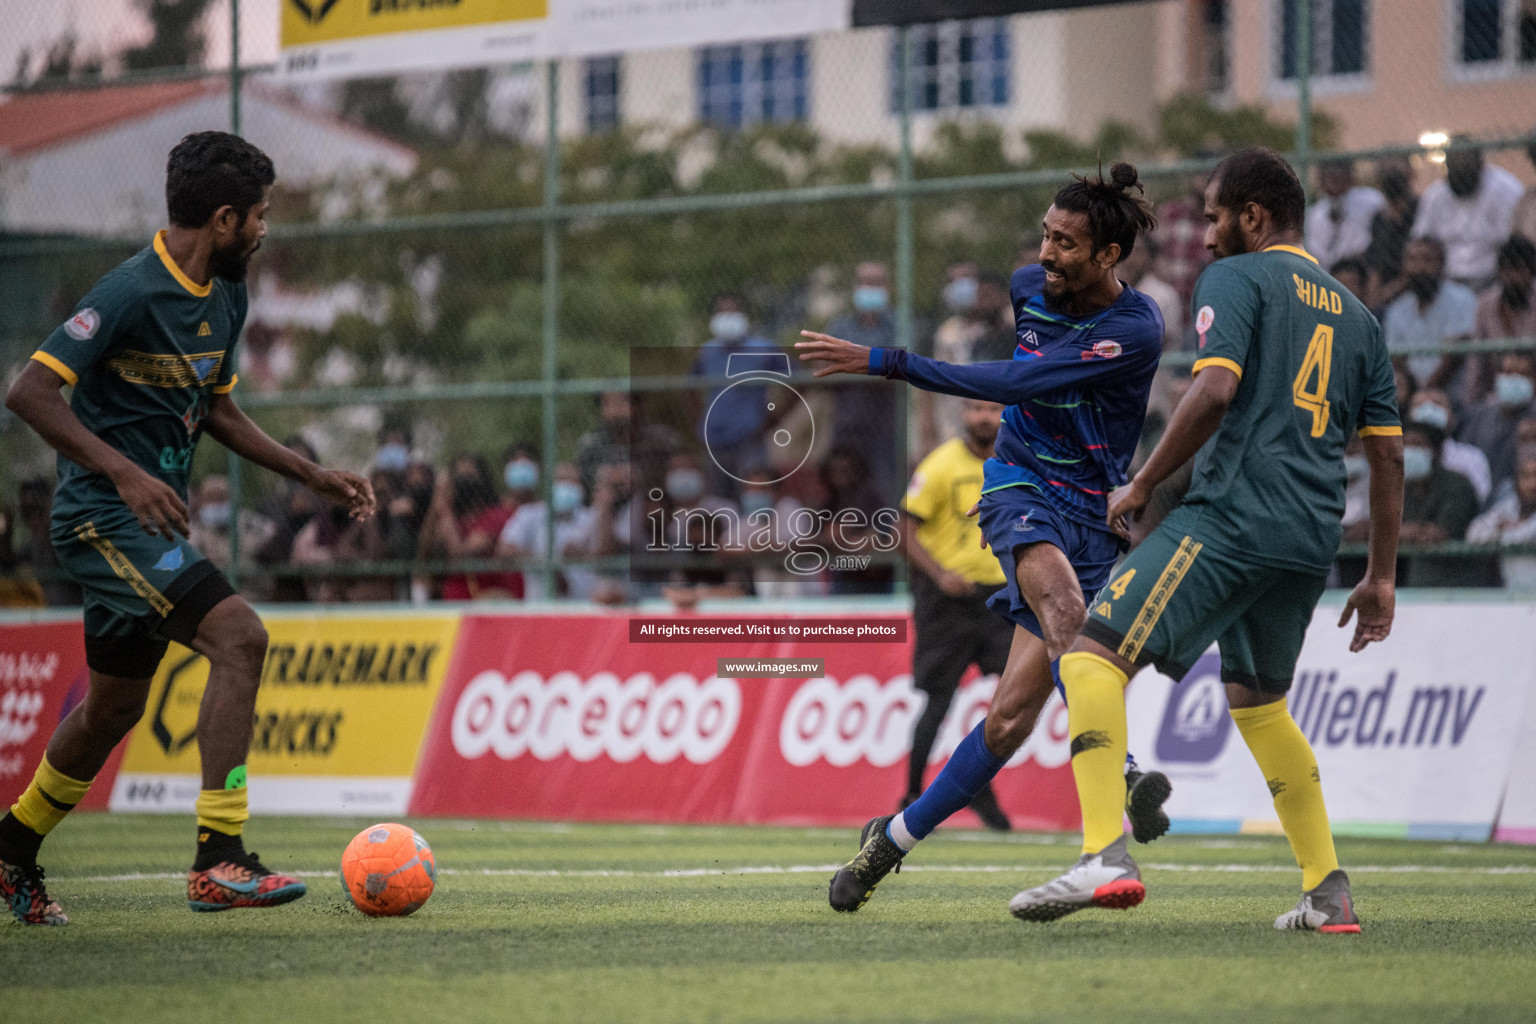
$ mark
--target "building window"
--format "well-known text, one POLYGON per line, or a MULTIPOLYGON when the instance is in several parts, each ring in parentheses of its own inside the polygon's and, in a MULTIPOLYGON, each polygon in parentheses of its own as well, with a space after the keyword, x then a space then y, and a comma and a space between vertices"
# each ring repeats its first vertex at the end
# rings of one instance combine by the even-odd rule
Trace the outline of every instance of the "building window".
POLYGON ((802 39, 701 48, 698 52, 699 115, 702 121, 722 127, 737 128, 759 122, 780 123, 804 120, 808 117, 810 82, 809 42, 802 39))
POLYGON ((1201 5, 1200 46, 1200 64, 1201 86, 1206 95, 1221 96, 1227 93, 1230 87, 1229 72, 1231 29, 1231 14, 1227 0, 1204 0, 1201 5))
MULTIPOLYGON (((911 60, 909 84, 912 110, 925 111, 1007 106, 1009 99, 1010 44, 1007 18, 982 18, 913 26, 908 29, 911 60)), ((900 56, 900 36, 893 33, 891 52, 891 109, 900 110, 899 76, 900 56)))
POLYGON ((1455 53, 1460 64, 1467 68, 1500 72, 1536 68, 1536 0, 1452 0, 1456 34, 1455 53))
MULTIPOLYGON (((1360 76, 1369 72, 1368 0, 1312 0, 1312 75, 1317 76, 1360 76)), ((1299 55, 1299 0, 1278 0, 1280 78, 1285 81, 1296 80, 1299 55)))
POLYGON ((586 127, 588 132, 595 134, 613 131, 620 125, 620 58, 616 56, 587 58, 584 68, 584 90, 586 101, 586 127))

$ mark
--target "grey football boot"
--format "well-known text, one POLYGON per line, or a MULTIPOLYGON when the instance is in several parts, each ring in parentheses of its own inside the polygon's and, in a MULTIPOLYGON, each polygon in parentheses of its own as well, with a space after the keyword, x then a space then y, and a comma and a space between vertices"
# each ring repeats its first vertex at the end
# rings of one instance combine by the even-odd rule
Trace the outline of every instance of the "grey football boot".
POLYGON ((1052 921, 1086 908, 1127 909, 1138 905, 1145 899, 1145 887, 1140 878, 1139 869, 1127 850, 1127 838, 1124 834, 1096 854, 1084 854, 1070 870, 1049 883, 1017 894, 1009 903, 1011 914, 1023 921, 1052 921))
POLYGON ((1306 930, 1324 933, 1341 933, 1356 934, 1361 932, 1360 922, 1354 910, 1347 874, 1340 868, 1331 872, 1313 889, 1304 892, 1295 908, 1279 916, 1273 924, 1277 930, 1306 930))

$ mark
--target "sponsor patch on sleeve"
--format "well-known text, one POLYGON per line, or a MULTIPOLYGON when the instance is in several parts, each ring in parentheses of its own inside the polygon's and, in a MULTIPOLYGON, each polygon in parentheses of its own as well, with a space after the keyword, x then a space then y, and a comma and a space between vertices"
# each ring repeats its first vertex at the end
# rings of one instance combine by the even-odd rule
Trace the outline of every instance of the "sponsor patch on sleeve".
POLYGON ((1205 348, 1207 339, 1206 334, 1214 323, 1215 315, 1213 307, 1209 305, 1205 305, 1198 310, 1195 321, 1195 326, 1198 336, 1198 349, 1205 348))
POLYGON ((100 316, 93 308, 86 308, 79 311, 64 324, 64 329, 69 336, 77 340, 83 341, 93 337, 100 325, 100 316))
POLYGON ((1108 359, 1116 358, 1121 355, 1123 350, 1121 345, 1118 341, 1110 340, 1104 340, 1096 343, 1093 347, 1093 354, 1099 358, 1108 359))

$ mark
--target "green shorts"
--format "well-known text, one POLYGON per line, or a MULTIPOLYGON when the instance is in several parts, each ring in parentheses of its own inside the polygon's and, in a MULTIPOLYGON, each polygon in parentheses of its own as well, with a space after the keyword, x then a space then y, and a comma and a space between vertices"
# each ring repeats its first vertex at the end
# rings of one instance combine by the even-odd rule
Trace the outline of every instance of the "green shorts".
POLYGON ((63 571, 82 587, 88 665, 99 672, 139 679, 152 675, 170 640, 190 644, 203 617, 216 603, 235 593, 221 572, 182 536, 172 540, 146 534, 135 516, 126 506, 105 505, 52 522, 51 537, 63 571))
POLYGON ((1268 566, 1213 547, 1165 521, 1117 567, 1110 581, 1096 597, 1082 635, 1101 643, 1138 667, 1149 664, 1178 681, 1214 641, 1219 647, 1223 680, 1277 695, 1288 692, 1306 632, 1326 583, 1326 573, 1268 566))

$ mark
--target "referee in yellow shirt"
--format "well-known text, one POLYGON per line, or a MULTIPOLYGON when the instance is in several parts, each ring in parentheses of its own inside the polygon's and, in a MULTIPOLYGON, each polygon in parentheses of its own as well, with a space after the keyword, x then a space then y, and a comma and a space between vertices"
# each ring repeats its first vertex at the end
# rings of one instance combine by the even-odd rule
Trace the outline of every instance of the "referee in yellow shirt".
MULTIPOLYGON (((1006 582, 998 561, 981 543, 979 521, 966 513, 980 499, 984 461, 992 456, 1004 406, 998 403, 967 399, 962 408, 963 435, 942 443, 918 465, 902 504, 909 521, 906 532, 908 561, 917 571, 911 577, 915 634, 913 684, 929 696, 926 707, 915 727, 909 759, 907 789, 898 809, 904 809, 922 793, 928 758, 964 672, 974 663, 985 674, 1002 673, 1015 632, 1011 622, 987 608, 986 599, 1006 582)), ((989 829, 1008 830, 1011 826, 988 782, 969 805, 989 829)))

